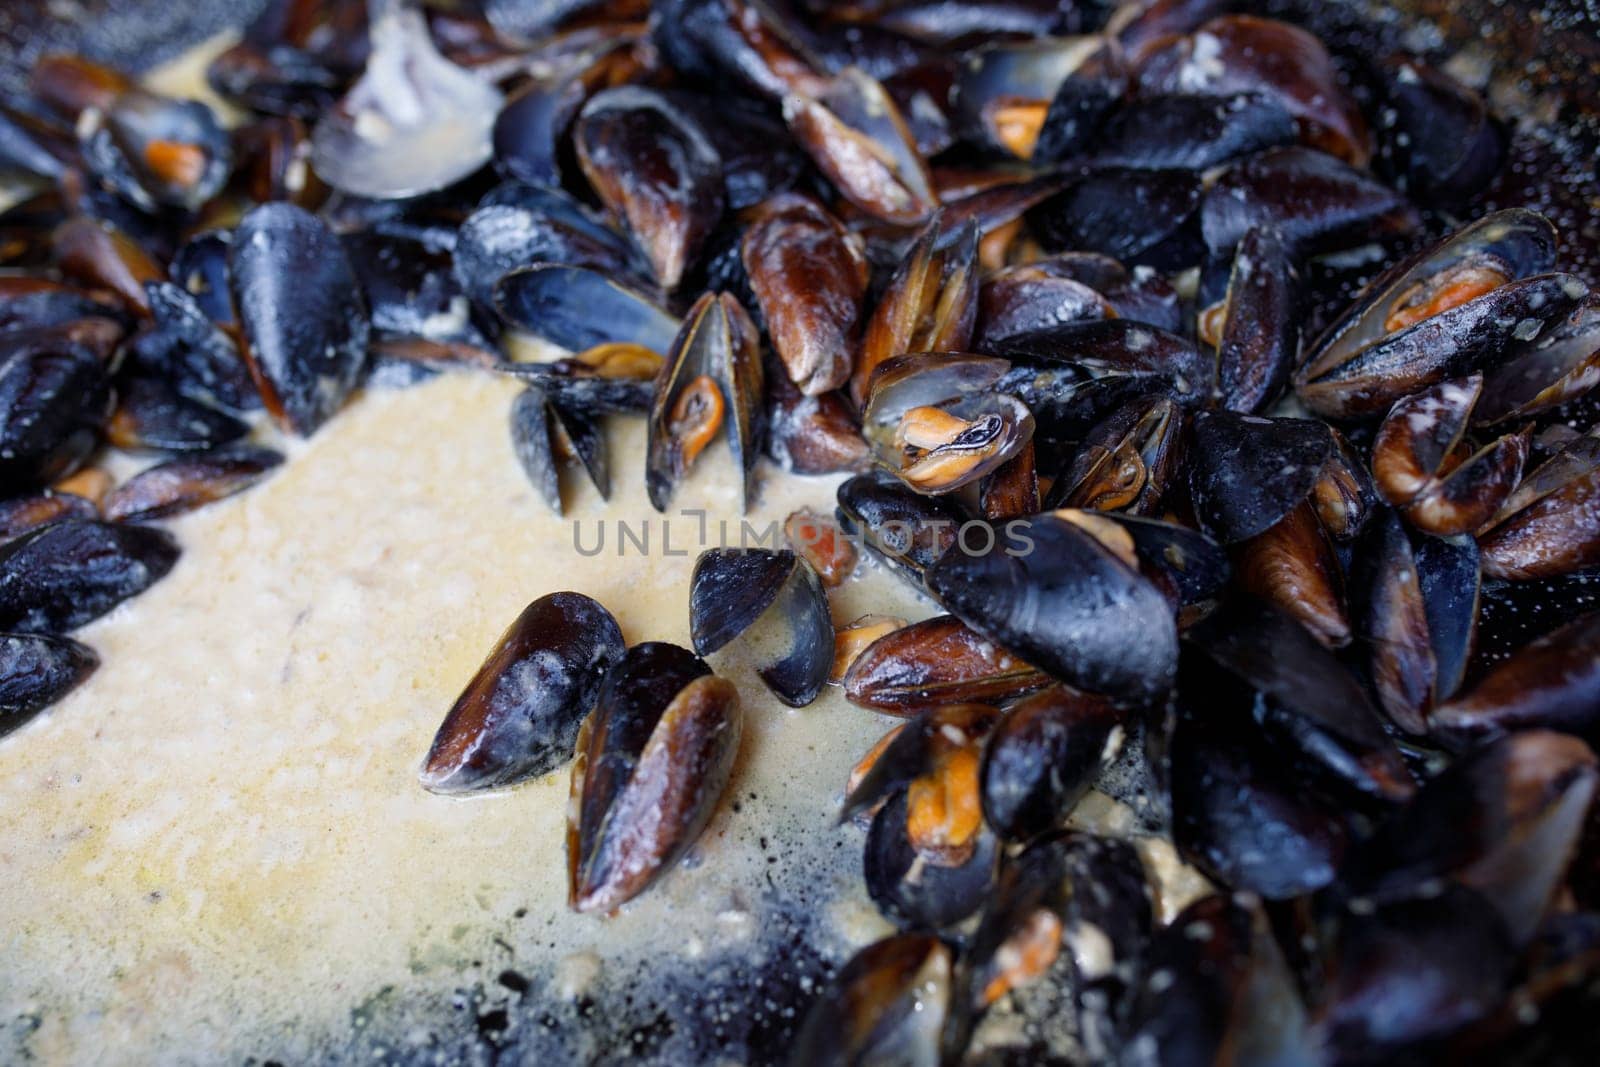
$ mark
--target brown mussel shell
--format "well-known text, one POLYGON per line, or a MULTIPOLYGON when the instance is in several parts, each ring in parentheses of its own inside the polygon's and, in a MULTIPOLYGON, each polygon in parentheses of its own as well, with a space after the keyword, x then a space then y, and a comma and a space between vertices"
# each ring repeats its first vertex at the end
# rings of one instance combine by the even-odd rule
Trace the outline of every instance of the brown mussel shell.
POLYGON ((125 522, 145 522, 181 514, 240 492, 257 483, 284 461, 283 455, 275 450, 251 446, 233 446, 169 460, 142 471, 110 492, 101 505, 106 519, 125 522))
POLYGON ((997 646, 951 616, 940 616, 906 626, 880 637, 856 656, 843 680, 846 696, 854 704, 897 715, 912 715, 931 705, 963 703, 1002 703, 1049 684, 1049 677, 997 646))
POLYGON ((497 641, 491 653, 464 688, 437 731, 419 774, 423 787, 434 793, 459 794, 495 789, 554 771, 572 757, 580 725, 593 709, 606 673, 622 659, 627 647, 615 619, 602 605, 582 594, 561 591, 541 597, 528 606, 497 641))
POLYGON ((688 651, 659 641, 633 646, 607 673, 579 746, 573 772, 576 795, 569 809, 568 860, 574 910, 582 912, 610 912, 633 898, 672 867, 697 838, 713 814, 732 772, 743 726, 737 691, 688 651))

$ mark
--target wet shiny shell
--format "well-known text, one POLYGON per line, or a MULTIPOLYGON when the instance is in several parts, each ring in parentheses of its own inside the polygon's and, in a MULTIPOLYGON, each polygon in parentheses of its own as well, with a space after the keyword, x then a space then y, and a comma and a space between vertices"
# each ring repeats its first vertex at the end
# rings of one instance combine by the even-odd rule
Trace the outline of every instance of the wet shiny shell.
POLYGON ((275 450, 251 446, 238 446, 170 460, 144 470, 110 492, 101 506, 105 517, 114 521, 145 522, 177 515, 241 492, 259 481, 284 461, 283 455, 275 450))
POLYGON ((971 627, 1074 687, 1098 693, 1120 703, 1139 704, 1162 698, 1176 675, 1177 641, 1173 614, 1162 594, 1130 566, 1073 523, 1047 513, 1028 522, 1024 540, 984 539, 946 553, 926 571, 927 588, 942 604, 971 627))
POLYGON ((358 381, 365 361, 370 326, 358 280, 336 238, 323 222, 292 204, 276 203, 255 208, 241 220, 228 256, 231 282, 251 366, 266 405, 285 428, 304 437, 313 432, 339 409, 358 381))
POLYGON ((111 409, 112 398, 105 370, 95 354, 74 343, 30 343, 14 334, 0 341, 0 486, 7 497, 54 481, 74 470, 93 451, 111 409))
POLYGON ((1215 411, 1198 413, 1193 421, 1194 445, 1191 453, 1190 482, 1196 512, 1206 530, 1223 543, 1233 543, 1253 537, 1272 527, 1310 494, 1333 453, 1334 441, 1327 425, 1306 419, 1272 419, 1215 411))
POLYGON ((698 557, 690 583, 690 620, 694 649, 701 655, 711 655, 747 633, 751 634, 751 653, 762 681, 785 703, 796 708, 813 702, 827 681, 834 655, 834 629, 822 580, 804 559, 790 550, 743 549, 709 549, 698 557))
POLYGON ((647 642, 631 649, 608 671, 591 718, 580 737, 573 775, 576 794, 569 808, 569 862, 573 907, 580 912, 608 912, 627 902, 672 867, 696 839, 714 813, 737 756, 743 720, 737 693, 729 682, 710 674, 705 663, 686 650, 660 642, 647 642))
POLYGON ((543 596, 529 605, 497 641, 492 652, 469 681, 440 726, 419 774, 424 787, 433 792, 451 794, 495 789, 554 771, 572 756, 580 724, 594 706, 607 671, 624 657, 626 646, 616 621, 602 605, 580 593, 560 592, 543 596))
POLYGON ((1124 713, 1104 699, 1058 685, 1011 706, 986 743, 982 767, 982 800, 986 821, 1006 841, 1024 841, 1064 825, 1073 808, 1121 748, 1124 713))
POLYGON ((71 639, 38 634, 0 634, 0 738, 24 724, 40 711, 57 701, 88 678, 98 666, 99 659, 92 649, 71 639))
POLYGON ((897 629, 872 642, 852 663, 842 682, 850 702, 892 714, 911 715, 929 706, 953 703, 1001 703, 1049 684, 1049 677, 997 646, 951 616, 940 616, 897 629))
POLYGON ((122 601, 141 592, 167 574, 178 559, 179 547, 167 533, 151 528, 75 519, 44 526, 0 547, 0 629, 8 631, 60 633, 74 629, 106 613, 122 601))

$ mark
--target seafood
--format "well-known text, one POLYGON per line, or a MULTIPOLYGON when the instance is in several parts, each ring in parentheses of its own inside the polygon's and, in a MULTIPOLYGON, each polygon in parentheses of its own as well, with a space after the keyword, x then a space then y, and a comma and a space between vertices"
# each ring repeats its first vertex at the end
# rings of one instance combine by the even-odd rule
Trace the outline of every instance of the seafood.
POLYGON ((671 868, 705 827, 729 778, 741 737, 742 717, 736 689, 688 651, 663 642, 647 642, 629 649, 604 676, 595 706, 578 733, 568 817, 571 906, 581 912, 610 911, 626 902, 671 868))
POLYGON ((756 644, 758 677, 787 705, 798 707, 811 703, 822 690, 834 660, 834 630, 822 581, 806 560, 790 551, 711 549, 697 560, 690 587, 690 620, 694 646, 699 655, 713 654, 749 631, 756 644))
POLYGON ((499 788, 553 771, 572 758, 583 720, 593 709, 608 671, 623 659, 626 647, 616 621, 604 607, 582 594, 560 591, 532 602, 507 629, 451 708, 433 740, 419 776, 424 787, 435 793, 453 794, 499 788))

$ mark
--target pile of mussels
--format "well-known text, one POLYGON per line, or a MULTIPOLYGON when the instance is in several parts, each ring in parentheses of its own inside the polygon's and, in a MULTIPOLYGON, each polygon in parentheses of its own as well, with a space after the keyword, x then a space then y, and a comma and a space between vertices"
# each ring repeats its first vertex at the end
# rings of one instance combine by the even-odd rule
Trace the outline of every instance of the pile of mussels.
POLYGON ((153 522, 245 489, 283 459, 248 440, 260 408, 287 434, 310 435, 366 382, 405 383, 450 367, 522 378, 511 441, 535 488, 558 511, 567 467, 609 492, 604 416, 647 418, 646 487, 662 510, 705 448, 725 438, 748 496, 762 453, 795 474, 846 472, 835 515, 793 515, 790 550, 708 551, 692 578, 692 650, 654 641, 629 648, 607 609, 575 592, 542 597, 508 631, 442 725, 421 776, 438 793, 496 788, 573 763, 568 847, 574 908, 611 912, 672 866, 715 811, 739 745, 739 694, 700 657, 759 634, 760 681, 795 707, 835 682, 854 704, 907 719, 860 761, 840 815, 866 827, 864 874, 873 900, 902 932, 862 950, 818 996, 794 1045, 796 1063, 955 1062, 1002 999, 1069 1022, 1084 1060, 1187 1064, 1575 1060, 1592 1044, 1600 960, 1600 825, 1592 814, 1600 723, 1600 613, 1577 617, 1561 597, 1600 563, 1600 435, 1567 404, 1600 378, 1600 296, 1558 267, 1561 235, 1532 210, 1472 211, 1505 162, 1509 131, 1478 95, 1420 56, 1333 55, 1312 33, 1210 0, 934 2, 499 0, 435 11, 349 0, 276 0, 207 71, 235 115, 163 96, 81 56, 45 56, 26 95, 0 105, 0 167, 28 189, 0 218, 0 732, 15 727, 94 670, 95 653, 65 635, 167 574, 179 549, 153 522), (1075 806, 1111 763, 1131 754, 1156 784, 1156 819, 1218 890, 1159 925, 1141 857, 1127 841, 1067 828, 1075 806), (949 613, 914 625, 876 616, 835 628, 826 591, 854 573, 859 544, 949 613), (1538 587, 1555 622, 1523 647, 1486 656, 1477 631, 1495 590, 1538 587), (571 353, 543 363, 509 357, 518 331, 571 353), (160 460, 115 485, 106 447, 160 460))

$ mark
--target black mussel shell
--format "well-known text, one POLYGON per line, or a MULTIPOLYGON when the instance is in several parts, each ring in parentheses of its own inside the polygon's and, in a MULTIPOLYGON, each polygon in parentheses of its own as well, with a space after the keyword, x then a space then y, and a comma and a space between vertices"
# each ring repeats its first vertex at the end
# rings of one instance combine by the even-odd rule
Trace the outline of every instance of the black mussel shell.
POLYGON ((515 184, 498 187, 461 225, 452 255, 454 272, 463 290, 480 306, 494 308, 496 284, 514 270, 542 263, 586 268, 625 279, 641 274, 638 255, 626 239, 603 224, 574 199, 557 190, 515 184))
POLYGON ((572 908, 581 912, 609 912, 634 897, 672 867, 705 828, 729 780, 738 751, 743 721, 736 690, 687 650, 662 642, 648 642, 631 648, 606 674, 594 711, 579 731, 568 812, 568 858, 572 908))
POLYGON ((105 113, 91 112, 94 118, 79 125, 80 141, 85 163, 95 175, 127 200, 150 212, 165 206, 193 211, 219 193, 232 168, 232 152, 228 136, 209 107, 200 101, 170 99, 136 89, 122 93, 105 113))
POLYGON ((106 427, 107 440, 120 449, 132 451, 203 452, 241 440, 249 433, 249 425, 233 414, 178 392, 164 379, 141 374, 121 376, 117 384, 117 407, 106 427))
POLYGON ((813 1003, 797 1035, 787 1062, 794 1067, 855 1064, 890 1063, 928 1067, 939 1062, 941 1039, 948 1011, 954 954, 938 937, 923 932, 893 935, 864 948, 849 960, 813 1003))
POLYGON ((195 234, 177 248, 169 265, 168 273, 171 280, 187 292, 207 318, 220 326, 233 326, 236 321, 228 275, 228 253, 233 237, 232 231, 212 229, 195 234))
POLYGON ((841 483, 837 491, 838 506, 836 513, 844 532, 858 537, 866 548, 921 591, 924 573, 955 543, 965 517, 957 506, 946 499, 919 494, 888 472, 878 471, 855 476, 841 483))
POLYGON ((1306 1011, 1260 902, 1244 894, 1207 896, 1191 904, 1154 936, 1131 1008, 1125 1046, 1129 1062, 1156 1064, 1284 1064, 1317 1062, 1307 1031, 1306 1011))
POLYGON ((1096 165, 1156 169, 1172 168, 1202 171, 1266 149, 1293 144, 1298 137, 1292 116, 1278 104, 1259 94, 1223 96, 1163 94, 1134 98, 1112 113, 1101 129, 1090 158, 1096 165))
POLYGON ((1384 158, 1400 187, 1420 203, 1453 207, 1465 204, 1491 182, 1505 160, 1507 137, 1480 95, 1433 66, 1413 56, 1397 55, 1385 58, 1380 65, 1390 108, 1383 130, 1384 158))
POLYGON ((88 520, 70 519, 39 528, 0 547, 0 628, 7 631, 59 633, 72 630, 106 613, 122 601, 140 593, 166 575, 178 559, 179 547, 167 533, 151 528, 88 520))
POLYGON ((983 810, 988 824, 1006 841, 1025 841, 1065 825, 1073 808, 1119 751, 1126 734, 1121 724, 1126 714, 1104 698, 1058 686, 1034 695, 1010 707, 985 744, 981 774, 983 810))
POLYGON ((565 458, 575 459, 582 467, 603 499, 609 496, 610 482, 604 430, 596 420, 552 402, 546 390, 534 383, 513 401, 510 419, 513 450, 530 482, 557 515, 564 512, 559 475, 565 458))
POLYGON ((690 622, 695 651, 707 656, 750 632, 758 675, 782 702, 798 708, 814 701, 829 677, 834 651, 834 630, 824 586, 808 562, 791 551, 756 549, 709 549, 697 559, 690 587, 690 622))
POLYGON ((681 328, 680 321, 648 297, 596 271, 577 266, 539 265, 511 271, 494 285, 494 303, 504 317, 514 325, 568 351, 579 352, 607 343, 632 343, 662 354, 668 352, 681 328))
POLYGON ((552 772, 572 757, 580 724, 594 706, 607 671, 624 656, 626 646, 616 621, 601 604, 581 594, 561 591, 536 599, 513 622, 457 699, 438 730, 419 775, 424 788, 436 793, 465 793, 497 788, 552 772))
POLYGON ((1226 545, 1249 539, 1274 526, 1311 493, 1335 449, 1330 428, 1312 419, 1266 418, 1221 411, 1198 412, 1193 421, 1193 443, 1190 453, 1190 484, 1195 510, 1206 531, 1226 545))
POLYGON ((37 634, 0 633, 0 738, 24 724, 41 710, 58 701, 85 680, 98 666, 99 658, 92 649, 68 638, 37 634))
POLYGON ((105 369, 95 353, 80 345, 35 335, 36 331, 19 331, 0 338, 0 495, 11 496, 51 482, 71 473, 94 450, 111 409, 112 397, 105 369))
POLYGON ((308 436, 339 409, 359 381, 366 359, 370 324, 357 277, 336 237, 324 222, 295 205, 281 202, 256 207, 242 218, 229 251, 230 280, 250 363, 266 406, 288 431, 308 436))
POLYGON ((1197 263, 1203 254, 1198 211, 1203 197, 1200 176, 1190 170, 1108 167, 1097 170, 1028 213, 1029 225, 1047 251, 1076 250, 1102 253, 1130 265, 1146 265, 1162 271, 1179 271, 1197 263))
POLYGON ((992 538, 969 538, 929 567, 925 579, 928 589, 940 603, 974 629, 1074 687, 1104 695, 1118 703, 1143 704, 1163 698, 1176 678, 1177 638, 1173 613, 1161 591, 1088 532, 1062 518, 1047 514, 1026 521, 1021 531, 993 531, 992 538))
POLYGON ((169 282, 153 282, 146 285, 153 323, 134 337, 128 347, 128 362, 140 371, 163 379, 180 393, 197 400, 236 411, 247 411, 261 407, 260 395, 234 340, 206 312, 203 306, 188 288, 169 282))
POLYGON ((979 830, 969 857, 954 867, 928 862, 911 843, 906 832, 908 809, 907 792, 896 792, 874 816, 866 838, 863 872, 869 895, 884 915, 902 928, 942 930, 977 912, 992 889, 1000 852, 999 840, 986 827, 979 830))

